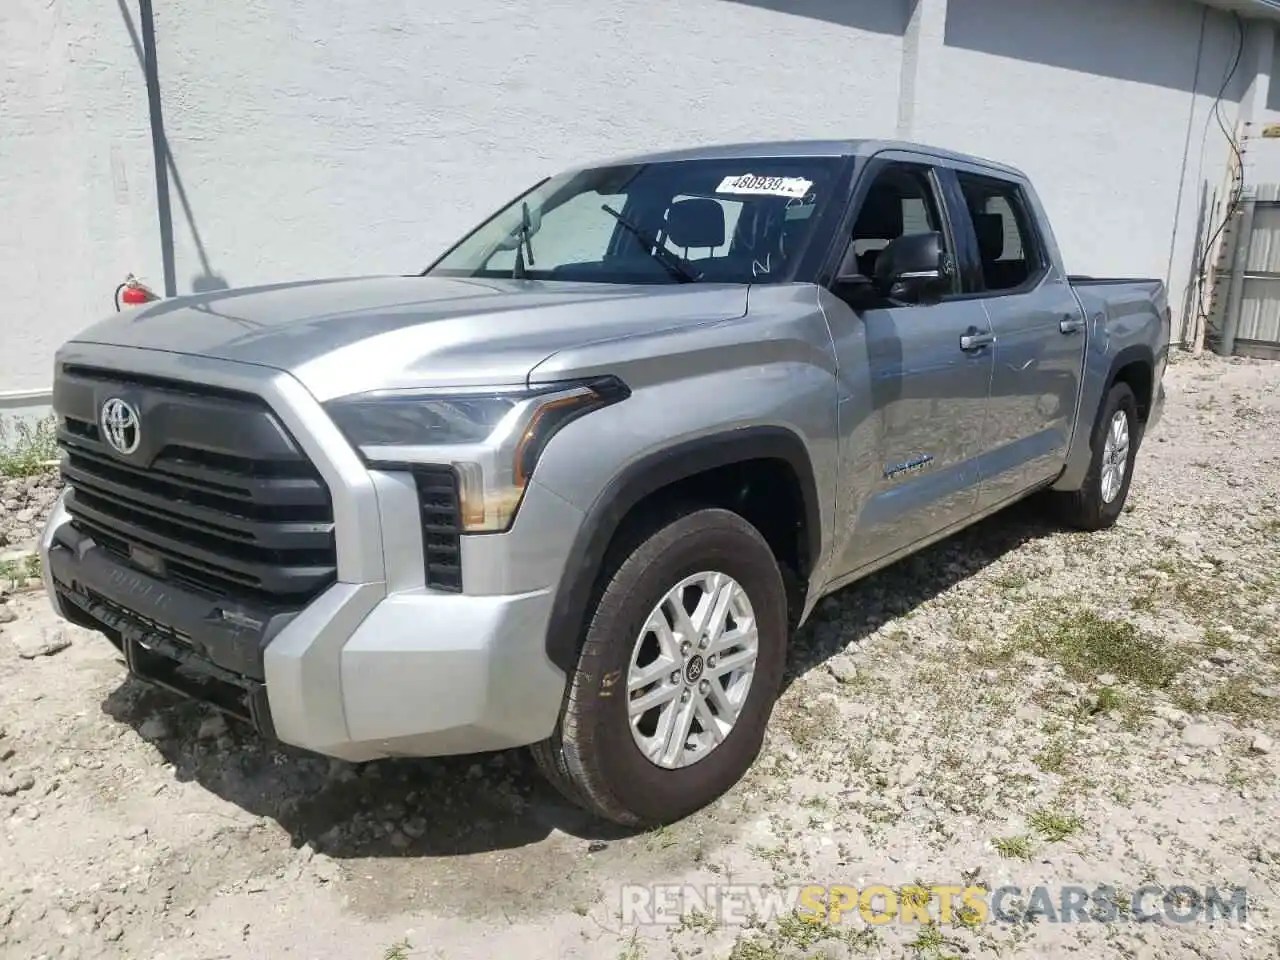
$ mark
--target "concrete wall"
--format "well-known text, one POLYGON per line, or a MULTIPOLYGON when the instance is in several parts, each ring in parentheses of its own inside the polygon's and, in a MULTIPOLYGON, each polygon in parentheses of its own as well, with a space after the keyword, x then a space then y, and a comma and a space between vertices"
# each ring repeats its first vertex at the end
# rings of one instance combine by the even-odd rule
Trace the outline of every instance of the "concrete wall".
MULTIPOLYGON (((600 0, 382 2, 358 7, 338 0, 247 0, 206 9, 161 2, 154 18, 162 115, 156 119, 171 229, 161 230, 143 61, 145 0, 7 0, 0 19, 0 280, 8 294, 0 316, 0 392, 43 390, 56 345, 110 309, 112 289, 131 270, 162 291, 168 274, 177 293, 298 277, 417 270, 459 232, 532 180, 570 163, 646 148, 767 137, 902 135, 1008 160, 1027 169, 1041 189, 1072 271, 1169 276, 1177 298, 1190 267, 1203 184, 1218 188, 1228 150, 1208 111, 1236 48, 1234 20, 1186 0, 877 0, 600 0)), ((1231 123, 1246 79, 1243 64, 1224 105, 1231 123)))
MULTIPOLYGON (((1241 42, 1235 19, 1223 11, 1167 0, 1073 0, 1072 4, 1051 0, 948 0, 944 41, 928 64, 914 132, 918 138, 1004 159, 1027 172, 1043 198, 1069 270, 1073 273, 1163 277, 1170 285, 1170 301, 1179 313, 1192 264, 1202 200, 1207 208, 1223 178, 1230 149, 1210 111, 1230 72, 1241 42)), ((1249 78, 1244 55, 1226 86, 1222 112, 1228 127, 1235 123, 1240 98, 1249 78)))
POLYGON ((0 393, 45 391, 50 384, 50 357, 60 342, 111 308, 111 292, 128 269, 158 273, 159 257, 146 92, 130 35, 113 0, 7 0, 0 9, 0 291, 0 393))

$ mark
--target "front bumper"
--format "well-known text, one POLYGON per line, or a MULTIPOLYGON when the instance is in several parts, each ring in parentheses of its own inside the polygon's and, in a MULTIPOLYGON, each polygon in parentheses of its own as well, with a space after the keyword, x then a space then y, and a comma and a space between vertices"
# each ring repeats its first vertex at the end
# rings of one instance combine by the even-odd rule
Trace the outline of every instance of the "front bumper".
POLYGON ((534 743, 552 734, 567 680, 546 654, 546 635, 555 589, 583 517, 581 511, 532 481, 511 531, 461 539, 464 593, 438 591, 425 583, 423 527, 414 479, 409 472, 370 470, 333 425, 316 399, 290 375, 269 368, 186 355, 74 342, 61 348, 58 361, 216 387, 258 396, 270 407, 322 476, 332 496, 337 562, 336 581, 300 609, 265 609, 157 578, 97 544, 74 525, 60 498, 40 539, 43 573, 51 602, 61 616, 101 632, 119 647, 133 673, 250 721, 262 732, 292 745, 348 760, 469 753, 534 743))
POLYGON ((466 596, 419 589, 389 594, 384 583, 335 584, 298 612, 238 610, 237 622, 227 623, 220 600, 170 585, 126 566, 72 527, 60 498, 41 539, 43 569, 52 604, 63 617, 104 634, 120 649, 132 674, 250 722, 263 734, 319 753, 354 761, 390 756, 431 756, 501 749, 535 742, 549 735, 556 721, 566 678, 546 657, 544 638, 552 597, 547 589, 512 595, 466 596))

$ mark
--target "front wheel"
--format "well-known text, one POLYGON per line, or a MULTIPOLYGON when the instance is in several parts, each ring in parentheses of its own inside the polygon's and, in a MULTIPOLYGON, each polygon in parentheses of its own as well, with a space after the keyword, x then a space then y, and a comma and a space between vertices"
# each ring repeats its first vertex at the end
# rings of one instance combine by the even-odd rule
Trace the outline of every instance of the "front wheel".
POLYGON ((673 822, 711 803, 739 781, 757 757, 783 674, 788 636, 787 601, 782 575, 770 548, 756 528, 731 510, 708 508, 691 510, 639 537, 637 546, 612 570, 595 607, 557 729, 550 739, 532 748, 541 770, 568 798, 604 818, 627 825, 652 825, 673 822))
POLYGON ((1121 514, 1129 492, 1141 429, 1138 417, 1136 398, 1131 388, 1126 383, 1116 383, 1104 399, 1091 439, 1092 459, 1081 489, 1056 495, 1059 516, 1069 525, 1084 530, 1095 531, 1111 527, 1121 514))

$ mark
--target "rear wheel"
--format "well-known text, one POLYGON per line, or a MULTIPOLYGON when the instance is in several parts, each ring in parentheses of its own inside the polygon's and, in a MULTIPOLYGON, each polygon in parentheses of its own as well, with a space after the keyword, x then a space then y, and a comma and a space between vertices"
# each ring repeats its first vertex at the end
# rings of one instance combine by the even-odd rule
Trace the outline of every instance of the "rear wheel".
POLYGON ((532 749, 542 771, 568 798, 600 816, 629 826, 674 822, 714 801, 742 777, 758 754, 784 669, 788 630, 786 592, 778 564, 761 534, 741 516, 727 510, 694 508, 631 539, 635 549, 616 561, 594 610, 559 723, 552 737, 532 749))
POLYGON ((1056 495, 1055 500, 1058 514, 1066 524, 1084 530, 1099 530, 1112 526, 1121 514, 1129 492, 1141 429, 1135 395, 1126 383, 1117 383, 1112 387, 1104 401, 1091 438, 1092 457, 1089 470, 1079 490, 1056 495))

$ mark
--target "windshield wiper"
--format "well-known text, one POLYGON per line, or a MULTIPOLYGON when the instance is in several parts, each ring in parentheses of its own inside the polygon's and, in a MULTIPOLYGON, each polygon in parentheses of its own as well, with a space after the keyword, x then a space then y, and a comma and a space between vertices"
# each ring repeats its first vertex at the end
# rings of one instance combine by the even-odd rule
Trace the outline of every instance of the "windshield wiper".
POLYGON ((536 266, 531 245, 531 239, 532 231, 528 206, 527 202, 521 202, 521 222, 517 231, 521 242, 517 244, 515 263, 513 269, 513 279, 524 279, 526 275, 526 259, 529 266, 536 266), (527 249, 527 258, 523 254, 527 249))
POLYGON ((602 204, 602 209, 613 217, 644 245, 646 251, 658 261, 673 277, 682 282, 695 282, 701 278, 692 273, 684 260, 664 247, 658 244, 656 240, 621 214, 614 210, 606 204, 602 204))

